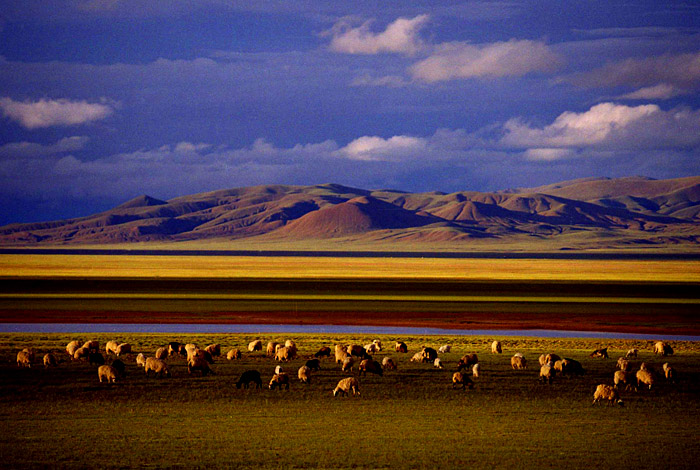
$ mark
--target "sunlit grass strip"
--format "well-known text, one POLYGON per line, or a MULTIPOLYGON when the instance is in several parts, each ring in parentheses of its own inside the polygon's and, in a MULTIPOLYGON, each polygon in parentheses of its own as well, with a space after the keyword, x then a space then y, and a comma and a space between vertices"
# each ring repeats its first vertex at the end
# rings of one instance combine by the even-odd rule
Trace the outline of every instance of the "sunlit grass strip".
POLYGON ((56 277, 209 278, 231 279, 236 278, 339 278, 348 279, 369 278, 439 279, 542 280, 639 281, 678 282, 700 282, 700 261, 688 260, 556 260, 534 259, 471 259, 413 258, 272 257, 184 256, 104 255, 0 255, 0 277, 56 277))
POLYGON ((603 303, 668 304, 700 305, 700 299, 674 298, 605 297, 565 296, 441 296, 400 295, 330 294, 183 294, 159 294, 101 293, 79 294, 68 293, 30 294, 0 294, 0 299, 24 300, 35 299, 80 300, 103 300, 116 299, 139 300, 266 300, 293 301, 411 301, 434 302, 477 302, 544 303, 603 303))

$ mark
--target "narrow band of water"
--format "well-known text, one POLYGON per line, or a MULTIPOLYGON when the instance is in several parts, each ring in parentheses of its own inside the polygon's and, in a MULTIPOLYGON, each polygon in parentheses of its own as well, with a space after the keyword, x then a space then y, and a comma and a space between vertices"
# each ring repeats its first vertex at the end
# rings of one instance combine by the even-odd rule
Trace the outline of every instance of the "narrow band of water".
POLYGON ((501 337, 506 336, 555 338, 624 339, 653 340, 700 341, 700 336, 684 335, 666 335, 631 333, 556 330, 535 329, 531 330, 476 330, 410 327, 396 327, 341 325, 246 324, 147 324, 95 323, 0 323, 0 333, 155 333, 188 334, 242 333, 249 334, 278 333, 352 334, 401 335, 433 335, 486 336, 501 337))

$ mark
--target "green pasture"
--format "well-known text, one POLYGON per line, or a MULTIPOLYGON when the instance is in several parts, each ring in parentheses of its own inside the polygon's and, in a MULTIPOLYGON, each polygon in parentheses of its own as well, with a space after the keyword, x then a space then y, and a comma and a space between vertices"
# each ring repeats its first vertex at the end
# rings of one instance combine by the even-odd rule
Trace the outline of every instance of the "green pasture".
POLYGON ((697 468, 700 452, 697 435, 700 429, 700 343, 671 342, 677 354, 663 359, 652 354, 652 341, 434 336, 414 337, 320 334, 266 335, 228 334, 190 335, 140 334, 0 334, 0 419, 5 429, 0 438, 2 468, 556 468, 697 468), (94 364, 64 361, 57 368, 45 370, 38 359, 50 350, 65 359, 64 347, 71 339, 130 342, 136 351, 152 356, 156 348, 172 340, 206 345, 219 342, 223 354, 234 346, 243 349, 243 359, 231 362, 219 357, 212 366, 216 376, 188 376, 183 358, 168 360, 173 378, 147 378, 134 362, 134 354, 127 358, 127 378, 118 384, 99 384, 94 364), (386 347, 374 359, 389 355, 398 362, 398 369, 379 376, 360 377, 360 397, 332 397, 331 390, 345 375, 333 361, 326 358, 308 386, 297 381, 296 371, 320 346, 341 343, 367 344, 377 337, 386 347), (636 366, 643 360, 660 370, 662 362, 670 362, 679 373, 676 385, 660 381, 653 390, 620 392, 625 406, 592 406, 592 395, 597 383, 611 383, 617 357, 634 347, 641 351, 636 366), (245 347, 253 338, 267 341, 296 340, 302 357, 282 366, 293 376, 290 391, 238 389, 233 385, 243 371, 256 368, 268 382, 277 363, 260 352, 249 353, 245 347), (550 386, 538 382, 538 357, 547 351, 580 360, 588 371, 584 377, 559 378, 550 386), (467 352, 478 352, 482 371, 473 390, 452 390, 450 379, 459 358, 467 352), (435 369, 429 364, 408 362, 423 344, 437 348, 443 344, 452 344, 452 352, 441 356, 446 369, 435 369), (24 347, 34 347, 38 362, 30 369, 17 369, 15 354, 24 347), (529 361, 530 369, 516 372, 510 368, 510 357, 519 350, 529 361), (599 347, 610 347, 611 359, 591 359, 587 354, 599 347), (392 346, 397 339, 408 343, 409 354, 395 354, 392 346), (501 338, 504 354, 490 354, 490 342, 501 338))

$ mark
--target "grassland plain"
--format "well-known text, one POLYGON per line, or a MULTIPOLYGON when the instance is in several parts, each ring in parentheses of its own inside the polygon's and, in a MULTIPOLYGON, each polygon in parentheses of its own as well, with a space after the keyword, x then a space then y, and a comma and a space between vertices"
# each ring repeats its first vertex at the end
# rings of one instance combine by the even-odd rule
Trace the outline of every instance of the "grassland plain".
POLYGON ((1 334, 0 339, 0 419, 6 428, 0 437, 2 468, 185 468, 607 468, 696 468, 700 457, 698 442, 700 406, 700 344, 693 342, 671 342, 676 354, 665 359, 651 354, 652 341, 561 338, 557 339, 503 337, 322 335, 316 334, 275 335, 213 334, 202 335, 120 334, 71 335, 63 334, 1 334), (32 346, 40 357, 47 351, 68 358, 63 349, 71 339, 131 342, 135 351, 149 355, 170 340, 203 344, 220 343, 224 352, 236 346, 244 351, 242 360, 228 361, 219 357, 212 366, 217 375, 202 377, 188 376, 183 358, 168 359, 173 378, 147 378, 134 362, 133 354, 127 358, 127 378, 112 385, 98 383, 95 365, 66 361, 47 371, 37 363, 30 369, 18 369, 14 362, 17 351, 32 346), (347 374, 327 358, 308 386, 296 380, 296 369, 323 344, 366 344, 377 337, 386 346, 374 359, 392 356, 398 363, 398 370, 360 378, 361 397, 333 397, 330 390, 347 374), (660 370, 662 362, 670 362, 679 373, 676 385, 661 381, 651 390, 621 391, 625 406, 592 406, 592 395, 597 383, 611 383, 617 357, 634 347, 641 351, 634 368, 643 360, 660 370), (243 371, 256 368, 268 382, 277 363, 260 352, 247 353, 246 344, 257 338, 267 341, 296 340, 302 357, 282 366, 293 376, 290 391, 238 389, 233 385, 243 371), (547 351, 580 360, 588 372, 584 376, 559 378, 551 385, 539 384, 537 358, 547 351), (473 390, 452 390, 450 379, 459 357, 468 352, 478 352, 482 371, 473 390), (452 352, 441 356, 446 368, 438 369, 408 360, 423 345, 436 347, 452 344, 452 352), (513 371, 508 360, 518 350, 529 360, 529 370, 513 371), (610 347, 611 359, 591 359, 588 354, 598 347, 610 347), (391 349, 396 339, 408 343, 409 354, 397 354, 391 349), (490 354, 490 342, 500 338, 505 352, 501 355, 490 354))

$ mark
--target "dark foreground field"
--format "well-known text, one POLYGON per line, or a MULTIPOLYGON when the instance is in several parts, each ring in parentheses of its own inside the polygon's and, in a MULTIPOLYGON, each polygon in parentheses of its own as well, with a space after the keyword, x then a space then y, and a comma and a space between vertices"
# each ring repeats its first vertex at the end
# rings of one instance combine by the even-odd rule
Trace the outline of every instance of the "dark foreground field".
MULTIPOLYGON (((54 334, 0 334, 0 418, 5 428, 0 439, 2 468, 70 467, 75 468, 470 468, 697 468, 700 406, 700 344, 672 341, 676 354, 665 359, 652 355, 650 341, 503 338, 504 354, 493 355, 488 347, 495 337, 406 337, 380 336, 386 349, 375 356, 379 361, 388 354, 398 361, 398 369, 379 376, 359 377, 361 397, 333 397, 330 390, 347 374, 327 358, 308 386, 300 383, 295 375, 304 358, 282 365, 292 376, 291 390, 236 389, 234 382, 246 369, 258 369, 267 383, 276 363, 260 352, 248 353, 246 347, 255 335, 93 335, 103 345, 110 339, 129 342, 139 351, 152 356, 156 348, 172 340, 222 345, 222 353, 235 346, 244 350, 242 360, 217 359, 213 366, 216 376, 189 377, 183 359, 169 359, 173 378, 147 378, 129 355, 126 380, 110 385, 98 383, 95 365, 66 361, 54 369, 19 369, 13 363, 17 351, 32 345, 40 356, 51 350, 66 358, 63 351, 68 340, 93 338, 54 334), (668 360, 679 372, 676 385, 661 380, 652 390, 620 392, 625 406, 592 406, 592 395, 597 383, 612 383, 616 358, 632 347, 640 348, 641 357, 633 362, 635 371, 642 359, 658 369, 668 360), (582 377, 558 378, 551 386, 537 382, 537 357, 547 351, 580 360, 588 372, 582 377), (453 390, 449 381, 459 357, 468 352, 478 352, 482 371, 473 390, 453 390), (423 344, 437 348, 443 344, 452 344, 453 352, 441 355, 445 370, 408 360, 423 344), (523 352, 530 364, 529 370, 513 371, 508 362, 515 351, 523 352), (612 359, 593 359, 587 356, 594 348, 609 346, 612 359), (387 350, 398 339, 408 342, 408 355, 387 350)), ((327 335, 293 335, 303 357, 338 342, 366 344, 375 337, 327 335)), ((264 342, 289 339, 273 334, 260 337, 264 342)))

